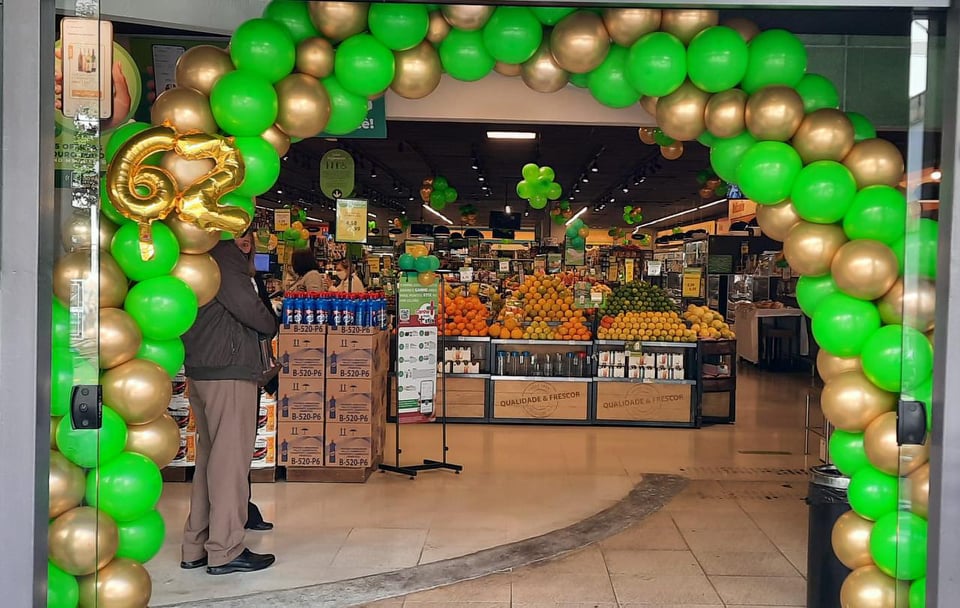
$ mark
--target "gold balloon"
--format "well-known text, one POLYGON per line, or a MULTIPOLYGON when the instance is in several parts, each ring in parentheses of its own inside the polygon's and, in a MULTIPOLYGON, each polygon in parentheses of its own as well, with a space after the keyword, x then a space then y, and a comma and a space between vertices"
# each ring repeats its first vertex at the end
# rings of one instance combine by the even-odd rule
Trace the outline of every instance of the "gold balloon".
POLYGON ((89 216, 85 214, 74 214, 69 217, 68 223, 61 229, 61 241, 65 250, 70 251, 74 251, 78 249, 87 249, 92 246, 91 231, 91 224, 89 216))
POLYGON ((447 36, 451 29, 450 23, 444 17, 442 12, 438 10, 430 13, 429 20, 429 24, 426 39, 431 43, 438 46, 447 36))
POLYGON ((93 507, 77 507, 59 516, 49 525, 48 532, 49 558, 58 567, 68 573, 76 576, 92 574, 110 562, 116 553, 118 542, 118 527, 112 518, 93 507))
POLYGON ((854 144, 854 131, 853 126, 846 114, 841 111, 834 109, 825 108, 814 111, 805 117, 793 137, 792 145, 806 164, 819 160, 831 160, 839 162, 850 152, 854 144))
POLYGON ((652 117, 656 117, 656 110, 659 99, 659 97, 647 96, 642 96, 639 102, 642 108, 652 117))
POLYGON ((273 146, 280 157, 286 156, 291 146, 290 136, 275 124, 261 134, 264 139, 273 146))
POLYGON ((840 593, 840 605, 844 608, 906 608, 910 581, 898 581, 886 575, 875 566, 869 565, 857 569, 850 573, 844 581, 840 593))
POLYGON ((669 145, 660 147, 660 150, 663 157, 668 160, 676 160, 682 156, 684 149, 683 143, 679 141, 675 141, 669 145))
POLYGON ((830 354, 826 350, 820 349, 817 355, 816 364, 817 370, 823 382, 828 382, 845 372, 851 371, 862 372, 862 365, 859 357, 841 357, 830 354))
POLYGON ((139 453, 153 460, 158 467, 162 468, 168 465, 176 455, 180 446, 180 431, 176 421, 168 414, 164 414, 149 423, 128 427, 126 446, 126 451, 139 453))
POLYGON ((427 41, 423 41, 418 45, 408 50, 395 52, 396 64, 396 70, 394 79, 390 87, 396 94, 409 99, 419 99, 425 97, 434 91, 440 83, 442 72, 442 68, 439 54, 431 43, 427 41))
POLYGON ((662 13, 660 30, 674 35, 686 45, 700 32, 719 23, 719 12, 715 10, 681 9, 664 9, 662 13))
POLYGON ((834 256, 830 268, 838 288, 845 293, 859 299, 872 300, 878 299, 890 290, 896 283, 899 271, 897 258, 891 248, 878 241, 863 239, 858 239, 842 245, 834 256))
POLYGON ((234 66, 228 52, 224 49, 208 45, 201 45, 188 49, 177 61, 175 76, 178 87, 184 87, 193 89, 205 95, 209 95, 214 85, 221 76, 234 70, 234 66))
POLYGON ((898 476, 908 475, 929 461, 929 447, 926 442, 922 445, 898 445, 897 438, 897 412, 891 411, 880 415, 866 427, 864 434, 864 447, 866 455, 873 466, 887 474, 898 476))
POLYGON ((105 372, 101 380, 104 404, 115 410, 130 425, 144 424, 153 421, 165 412, 172 396, 172 384, 166 371, 154 362, 142 359, 135 359, 105 372))
POLYGON ((80 578, 79 583, 80 599, 79 608, 147 608, 152 594, 152 583, 149 573, 142 565, 133 560, 125 558, 117 558, 94 574, 80 578))
POLYGON ((643 35, 659 30, 661 23, 661 10, 648 8, 606 8, 603 12, 603 22, 611 38, 616 44, 626 47, 632 46, 643 35))
POLYGON ((704 121, 706 129, 716 137, 727 138, 738 135, 746 128, 745 111, 748 95, 740 89, 730 89, 711 96, 706 105, 704 113, 704 121))
POLYGON ((835 554, 839 561, 852 570, 874 564, 870 549, 870 536, 874 522, 861 517, 851 510, 846 512, 837 519, 832 530, 832 546, 835 554))
POLYGON ((190 160, 185 159, 178 155, 173 151, 169 151, 161 156, 160 167, 172 174, 179 189, 184 189, 195 181, 203 177, 209 173, 215 168, 215 164, 212 159, 190 160))
POLYGON ((487 22, 493 14, 495 7, 487 5, 443 5, 440 7, 444 17, 449 24, 455 28, 469 31, 481 29, 487 22))
POLYGON ((433 189, 431 185, 426 185, 421 187, 420 191, 421 199, 425 204, 429 203, 430 199, 433 189))
POLYGON ((99 248, 109 251, 115 234, 119 227, 110 220, 102 215, 99 217, 99 239, 98 244, 99 248))
POLYGON ((326 77, 333 73, 335 52, 333 46, 328 40, 318 37, 313 37, 303 41, 297 46, 296 57, 296 71, 321 79, 326 77))
POLYGON ((792 228, 802 221, 791 201, 787 200, 775 205, 757 205, 756 216, 758 224, 765 235, 777 241, 784 241, 792 228))
POLYGON ((316 28, 324 37, 333 42, 339 42, 349 37, 362 32, 367 28, 367 17, 369 6, 368 2, 328 1, 315 1, 308 4, 311 20, 316 28))
POLYGON ((839 225, 816 224, 805 222, 801 222, 792 228, 784 241, 783 252, 791 268, 799 275, 819 276, 829 272, 834 255, 847 240, 843 230, 839 225))
POLYGON ((180 245, 180 249, 181 253, 195 254, 205 253, 214 247, 220 241, 220 235, 218 231, 207 231, 194 224, 182 221, 175 216, 167 218, 164 222, 171 230, 177 238, 180 245))
POLYGON ((644 144, 651 145, 655 144, 656 142, 653 128, 647 127, 642 127, 638 129, 638 134, 639 138, 644 144))
POLYGON ((880 415, 894 410, 897 402, 897 396, 877 388, 860 371, 848 371, 837 375, 825 384, 821 394, 821 408, 825 417, 838 429, 852 432, 863 431, 880 415))
POLYGON ((170 274, 184 281, 193 291, 197 296, 199 307, 209 303, 217 294, 220 288, 221 276, 219 267, 211 255, 207 253, 197 254, 183 254, 179 256, 177 263, 170 274))
POLYGON ((904 171, 904 159, 897 147, 888 141, 877 138, 860 141, 856 143, 844 159, 843 163, 853 174, 860 189, 872 185, 887 185, 895 188, 901 181, 904 171))
POLYGON ((799 127, 804 117, 804 109, 803 100, 793 87, 776 85, 764 87, 749 97, 745 110, 745 123, 751 134, 758 140, 785 141, 789 140, 799 127))
POLYGON ((329 120, 331 109, 330 99, 325 87, 315 77, 305 74, 292 73, 275 85, 279 106, 278 116, 276 124, 286 133, 292 137, 303 138, 313 137, 323 131, 329 120))
POLYGON ((551 93, 561 90, 569 81, 569 73, 562 69, 556 61, 551 51, 549 39, 544 38, 535 54, 521 66, 520 75, 524 83, 532 90, 543 93, 551 93))
MULTIPOLYGON (((75 281, 81 281, 85 282, 90 279, 91 261, 91 255, 89 250, 81 250, 64 255, 55 262, 53 274, 53 288, 55 296, 64 304, 69 306, 71 289, 75 281)), ((99 307, 118 307, 122 306, 127 293, 128 285, 128 279, 110 254, 102 250, 99 255, 100 260, 99 277, 99 307)))
POLYGON ((426 287, 432 285, 436 282, 436 273, 432 271, 427 271, 418 273, 418 283, 422 286, 426 287))
POLYGON ((609 36, 601 18, 592 12, 578 11, 567 16, 556 25, 550 34, 550 47, 558 65, 566 71, 574 73, 587 73, 599 66, 606 57, 610 46, 609 36))
POLYGON ((171 125, 181 132, 197 131, 215 133, 219 130, 213 115, 208 98, 198 90, 187 87, 179 86, 161 93, 156 99, 151 107, 151 121, 155 126, 167 123, 171 125))
POLYGON ((919 467, 908 476, 908 483, 911 503, 910 508, 912 512, 924 518, 928 518, 929 504, 929 499, 930 465, 927 463, 919 467))
POLYGON ((756 23, 748 19, 742 18, 730 18, 721 24, 732 29, 733 29, 739 33, 744 40, 749 43, 756 35, 760 33, 760 30, 756 23))
POLYGON ((56 431, 60 421, 62 417, 51 416, 50 423, 50 449, 55 451, 59 449, 56 444, 56 431))
POLYGON ((909 289, 905 289, 903 278, 899 279, 881 299, 878 303, 878 309, 884 324, 904 324, 924 332, 934 329, 936 308, 936 287, 934 282, 924 279, 911 280, 909 289))
MULTIPOLYGON (((179 193, 176 203, 176 209, 181 220, 189 221, 205 229, 216 229, 231 233, 235 236, 242 234, 253 219, 243 208, 232 206, 221 206, 218 202, 222 196, 238 188, 244 180, 244 165, 233 138, 228 139, 206 133, 177 134, 173 149, 182 157, 192 160, 212 158, 216 164, 215 171, 208 178, 194 183, 179 193)), ((110 176, 108 171, 108 184, 110 176)))
POLYGON ((51 450, 50 455, 49 486, 49 512, 48 517, 52 519, 80 505, 84 498, 86 485, 84 471, 58 452, 51 450))
POLYGON ((118 308, 102 308, 100 312, 99 325, 99 365, 101 369, 109 369, 122 364, 136 357, 142 342, 142 334, 140 328, 130 315, 118 308))
POLYGON ((687 80, 677 89, 668 95, 659 98, 656 109, 657 124, 667 136, 680 141, 694 140, 704 132, 705 128, 704 116, 707 103, 710 98, 709 94, 697 88, 694 84, 687 80))
POLYGON ((494 71, 506 77, 516 77, 521 75, 521 64, 514 64, 497 61, 494 66, 494 71))

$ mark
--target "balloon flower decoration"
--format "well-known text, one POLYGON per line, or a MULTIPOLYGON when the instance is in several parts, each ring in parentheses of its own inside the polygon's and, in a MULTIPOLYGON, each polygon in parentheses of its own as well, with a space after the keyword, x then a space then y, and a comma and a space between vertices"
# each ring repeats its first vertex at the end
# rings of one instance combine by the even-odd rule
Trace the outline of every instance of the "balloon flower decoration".
POLYGON ((459 209, 462 223, 469 226, 476 225, 478 210, 473 204, 461 205, 459 209))
POLYGON ((643 219, 642 210, 638 207, 633 207, 628 205, 624 207, 622 219, 626 224, 631 225, 639 224, 643 219))
POLYGON ((684 149, 683 142, 675 139, 667 135, 659 128, 641 127, 639 130, 639 138, 643 143, 651 145, 655 144, 659 146, 662 157, 668 160, 676 160, 682 156, 684 149))
POLYGON ((554 205, 550 212, 551 217, 553 222, 558 225, 563 225, 573 214, 569 201, 562 201, 554 205))
POLYGON ((577 218, 567 226, 566 233, 567 243, 570 248, 577 249, 582 249, 585 247, 586 239, 589 235, 590 229, 581 219, 577 218))
POLYGON ((398 265, 401 271, 409 273, 417 273, 417 278, 420 285, 426 286, 433 285, 436 280, 436 272, 441 266, 439 258, 433 254, 428 255, 428 250, 426 246, 418 244, 409 247, 408 252, 401 255, 398 259, 398 265))
POLYGON ((282 241, 289 247, 296 249, 303 249, 309 246, 310 232, 305 228, 304 223, 307 219, 306 210, 294 207, 291 211, 291 217, 292 221, 290 227, 281 233, 282 241))
POLYGON ((401 216, 393 219, 392 223, 395 228, 402 230, 406 230, 410 226, 411 222, 406 216, 401 216))
POLYGON ((697 173, 697 180, 700 186, 699 194, 702 199, 709 199, 715 197, 722 197, 727 196, 729 189, 729 184, 723 180, 710 169, 704 169, 697 173))
POLYGON ((432 178, 425 178, 422 183, 420 192, 423 203, 428 203, 434 209, 441 212, 447 205, 455 202, 458 198, 458 193, 456 189, 450 186, 447 180, 441 176, 437 176, 432 178))
POLYGON ((549 166, 540 167, 533 163, 523 165, 522 172, 523 179, 517 185, 516 189, 518 196, 522 199, 527 200, 533 209, 542 209, 546 207, 548 200, 558 200, 562 195, 562 187, 554 181, 556 172, 549 166))

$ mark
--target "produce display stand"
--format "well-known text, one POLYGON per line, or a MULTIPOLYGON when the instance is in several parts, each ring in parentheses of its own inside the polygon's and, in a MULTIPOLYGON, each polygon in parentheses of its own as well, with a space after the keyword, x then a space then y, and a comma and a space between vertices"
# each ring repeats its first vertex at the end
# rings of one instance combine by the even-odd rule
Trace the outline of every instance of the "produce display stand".
POLYGON ((487 337, 465 336, 444 336, 444 350, 439 353, 438 359, 444 367, 443 372, 445 376, 447 405, 446 415, 449 421, 466 422, 488 422, 487 412, 489 396, 488 389, 491 376, 490 360, 491 339, 487 337), (469 368, 475 371, 457 371, 469 368))
POLYGON ((697 357, 699 374, 697 385, 701 407, 703 423, 734 423, 736 419, 736 393, 738 356, 737 355, 737 340, 728 340, 708 341, 702 340, 697 343, 697 357), (727 395, 726 401, 722 397, 723 393, 727 395))

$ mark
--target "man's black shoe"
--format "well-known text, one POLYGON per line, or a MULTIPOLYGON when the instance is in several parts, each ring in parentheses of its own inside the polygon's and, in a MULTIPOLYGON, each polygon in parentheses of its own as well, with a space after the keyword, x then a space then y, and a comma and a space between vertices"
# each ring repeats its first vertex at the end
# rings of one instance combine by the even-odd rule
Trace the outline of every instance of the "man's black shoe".
POLYGON ((274 528, 274 524, 270 522, 260 521, 255 523, 248 522, 245 527, 246 529, 256 531, 269 531, 274 528))
POLYGON ((274 563, 276 558, 273 554, 257 554, 245 548, 239 556, 230 562, 226 564, 218 566, 208 566, 207 573, 213 575, 220 575, 241 572, 252 572, 262 570, 268 567, 274 563))
POLYGON ((199 559, 191 561, 181 561, 180 567, 183 569, 188 570, 196 569, 208 565, 208 558, 209 557, 205 556, 199 559))

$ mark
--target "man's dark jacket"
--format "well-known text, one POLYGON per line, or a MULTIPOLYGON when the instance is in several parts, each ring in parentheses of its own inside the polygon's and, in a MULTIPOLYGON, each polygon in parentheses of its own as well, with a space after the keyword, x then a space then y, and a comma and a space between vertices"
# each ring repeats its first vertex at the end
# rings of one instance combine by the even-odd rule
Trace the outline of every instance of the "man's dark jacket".
POLYGON ((249 271, 249 261, 231 239, 221 242, 210 252, 220 268, 222 282, 215 298, 199 309, 198 317, 193 326, 183 337, 186 352, 185 369, 187 377, 196 380, 257 380, 261 372, 260 337, 272 337, 278 330, 277 319, 263 304, 254 287, 249 271))

